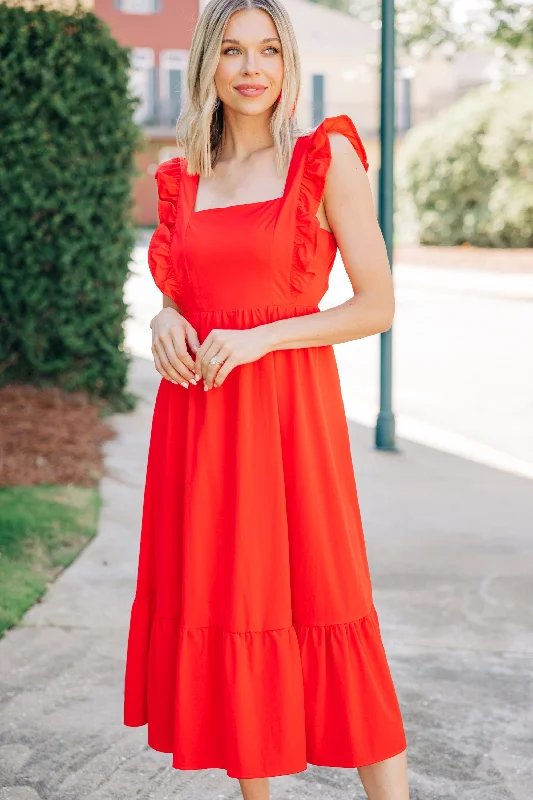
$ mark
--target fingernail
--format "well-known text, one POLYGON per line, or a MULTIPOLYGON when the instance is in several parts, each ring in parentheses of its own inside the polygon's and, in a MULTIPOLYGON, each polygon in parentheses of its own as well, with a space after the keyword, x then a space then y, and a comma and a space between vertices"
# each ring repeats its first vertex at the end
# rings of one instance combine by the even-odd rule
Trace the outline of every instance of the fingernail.
POLYGON ((194 379, 190 379, 190 384, 195 385, 197 384, 197 381, 194 379))
POLYGON ((205 382, 204 384, 204 391, 207 391, 208 390, 208 386, 205 382))
POLYGON ((201 376, 199 374, 195 374, 195 377, 197 381, 200 381, 201 376))
POLYGON ((185 382, 181 382, 180 386, 181 384, 183 387, 188 389, 189 388, 187 383, 185 382))

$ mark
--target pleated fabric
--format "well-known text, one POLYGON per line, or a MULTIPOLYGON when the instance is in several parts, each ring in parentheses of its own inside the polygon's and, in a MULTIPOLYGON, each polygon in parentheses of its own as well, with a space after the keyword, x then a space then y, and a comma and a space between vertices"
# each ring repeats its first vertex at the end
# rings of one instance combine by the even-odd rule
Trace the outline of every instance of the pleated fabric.
MULTIPOLYGON (((156 750, 170 753, 176 769, 222 768, 233 778, 269 777, 304 771, 308 764, 357 768, 401 753, 407 747, 401 714, 382 641, 373 597, 338 371, 332 346, 277 350, 231 371, 222 386, 204 393, 202 383, 186 390, 162 378, 155 403, 146 477, 136 590, 131 609, 124 688, 124 724, 147 727, 148 744, 156 750)), ((282 198, 193 212, 199 177, 188 173, 185 158, 167 160, 157 171, 160 223, 149 245, 149 265, 157 286, 175 301, 203 341, 213 329, 245 329, 291 317, 318 313, 337 249, 334 235, 321 228, 316 216, 331 158, 329 132, 345 134, 368 169, 365 150, 349 116, 330 117, 296 143, 282 198)))

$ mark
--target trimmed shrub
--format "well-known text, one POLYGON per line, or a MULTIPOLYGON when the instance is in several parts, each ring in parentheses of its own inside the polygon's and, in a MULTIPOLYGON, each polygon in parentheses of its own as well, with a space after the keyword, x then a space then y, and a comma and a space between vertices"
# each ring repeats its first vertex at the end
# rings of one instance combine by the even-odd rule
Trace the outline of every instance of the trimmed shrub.
POLYGON ((132 117, 137 101, 129 94, 129 51, 117 44, 102 21, 79 8, 70 15, 40 7, 32 11, 0 4, 0 127, 2 158, 0 170, 0 324, 2 331, 0 350, 0 383, 14 382, 59 386, 68 390, 84 390, 120 405, 128 397, 125 392, 128 358, 123 348, 125 311, 123 289, 136 232, 131 215, 135 151, 140 135, 132 117))
POLYGON ((496 91, 486 88, 470 93, 453 106, 443 111, 433 120, 410 131, 400 149, 398 164, 397 221, 398 230, 410 230, 422 245, 459 245, 465 243, 482 247, 533 247, 533 82, 524 81, 496 91))

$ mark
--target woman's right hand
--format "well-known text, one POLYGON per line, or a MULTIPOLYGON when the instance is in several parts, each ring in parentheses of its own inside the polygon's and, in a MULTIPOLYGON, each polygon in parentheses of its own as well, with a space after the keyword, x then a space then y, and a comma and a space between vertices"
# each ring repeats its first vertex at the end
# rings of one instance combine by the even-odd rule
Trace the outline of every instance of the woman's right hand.
POLYGON ((165 379, 189 389, 189 383, 196 385, 200 377, 195 372, 195 361, 187 349, 187 343, 195 354, 200 345, 197 333, 191 324, 177 311, 171 307, 164 307, 151 321, 150 326, 152 330, 152 351, 156 369, 165 379))

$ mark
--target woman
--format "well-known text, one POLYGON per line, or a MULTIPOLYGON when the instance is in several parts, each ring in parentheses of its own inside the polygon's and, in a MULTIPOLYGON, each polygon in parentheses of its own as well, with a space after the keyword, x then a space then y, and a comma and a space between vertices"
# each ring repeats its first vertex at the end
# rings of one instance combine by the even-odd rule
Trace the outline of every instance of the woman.
POLYGON ((187 157, 168 160, 157 168, 160 221, 149 247, 149 267, 163 295, 163 308, 152 321, 154 363, 162 377, 156 401, 148 461, 136 595, 132 605, 125 680, 125 725, 148 725, 148 745, 173 755, 172 766, 182 769, 222 768, 239 781, 246 800, 269 798, 268 777, 304 771, 308 764, 357 768, 370 800, 404 800, 408 797, 404 730, 374 608, 340 384, 332 345, 388 330, 394 314, 393 287, 385 248, 373 210, 364 148, 349 117, 330 117, 309 134, 298 130, 293 113, 299 90, 299 61, 291 23, 279 0, 210 0, 195 29, 188 67, 189 105, 177 128, 187 157), (317 304, 324 294, 338 245, 355 294, 340 306, 320 312, 317 304))

